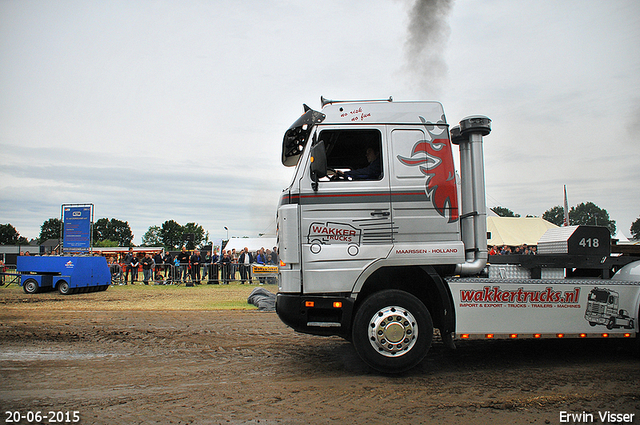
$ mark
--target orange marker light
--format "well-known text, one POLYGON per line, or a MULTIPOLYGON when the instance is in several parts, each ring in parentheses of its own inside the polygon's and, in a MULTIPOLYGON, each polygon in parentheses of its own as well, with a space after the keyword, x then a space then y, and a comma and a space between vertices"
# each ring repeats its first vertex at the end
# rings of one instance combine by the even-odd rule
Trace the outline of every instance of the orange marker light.
POLYGON ((518 336, 518 334, 510 334, 510 338, 517 338, 518 336))
POLYGON ((314 307, 314 301, 305 301, 305 307, 314 307))
POLYGON ((490 339, 494 338, 494 334, 487 334, 484 336, 488 339, 490 339))
POLYGON ((534 334, 533 337, 536 338, 541 338, 541 334, 534 334))
POLYGON ((469 334, 463 334, 459 337, 461 337, 461 339, 467 339, 469 338, 469 334))
POLYGON ((556 333, 557 338, 564 338, 565 335, 561 333, 557 334, 556 333))
POLYGON ((285 267, 286 265, 286 263, 281 260, 280 261, 280 265, 281 267, 285 267))
POLYGON ((602 337, 605 338, 609 337, 609 334, 608 333, 604 333, 603 332, 602 337))
POLYGON ((581 333, 580 335, 579 333, 579 337, 582 338, 586 338, 587 335, 585 333, 581 333))
POLYGON ((335 301, 334 303, 333 301, 333 307, 336 308, 342 308, 343 303, 339 301, 335 301))
POLYGON ((632 337, 631 336, 631 334, 630 333, 626 333, 622 335, 626 338, 632 337))

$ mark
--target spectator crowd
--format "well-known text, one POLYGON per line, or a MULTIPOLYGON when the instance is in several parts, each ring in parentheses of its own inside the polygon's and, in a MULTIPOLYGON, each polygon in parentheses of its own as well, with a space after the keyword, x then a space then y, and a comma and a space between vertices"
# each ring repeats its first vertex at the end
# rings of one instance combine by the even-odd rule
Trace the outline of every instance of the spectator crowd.
POLYGON ((111 273, 115 282, 125 285, 139 281, 139 271, 142 270, 143 277, 142 283, 147 285, 151 282, 158 284, 179 284, 183 283, 187 286, 198 285, 202 283, 215 284, 228 284, 232 281, 239 281, 243 284, 255 282, 260 284, 269 283, 275 283, 274 273, 265 273, 265 276, 253 276, 253 266, 278 266, 279 258, 276 246, 271 250, 262 248, 255 252, 250 252, 246 247, 241 251, 223 249, 219 254, 217 250, 212 252, 196 250, 190 251, 183 247, 181 251, 174 254, 165 251, 152 254, 147 252, 140 258, 131 247, 126 254, 120 257, 115 256, 108 259, 111 273))
POLYGON ((492 246, 489 250, 489 255, 537 255, 537 247, 533 245, 529 247, 526 243, 518 246, 512 247, 506 245, 498 246, 492 246))

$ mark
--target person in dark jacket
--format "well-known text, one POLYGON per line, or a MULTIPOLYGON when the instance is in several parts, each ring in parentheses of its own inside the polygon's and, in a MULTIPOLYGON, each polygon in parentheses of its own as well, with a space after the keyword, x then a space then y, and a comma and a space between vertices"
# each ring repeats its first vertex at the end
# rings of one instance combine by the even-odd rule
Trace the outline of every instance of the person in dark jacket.
POLYGON ((181 279, 183 283, 186 283, 189 263, 189 254, 186 250, 186 247, 182 247, 181 252, 177 254, 177 259, 179 262, 179 272, 177 280, 180 281, 181 279))
MULTIPOLYGON (((256 259, 256 263, 263 265, 267 264, 267 258, 263 247, 257 252, 256 259)), ((259 281, 262 286, 265 282, 265 278, 263 277, 259 277, 259 281)))
POLYGON ((148 285, 149 280, 152 276, 153 271, 155 264, 155 263, 150 253, 146 253, 145 257, 142 260, 141 265, 142 263, 143 275, 143 284, 148 285))
POLYGON ((191 267, 191 274, 192 284, 200 284, 201 276, 201 259, 200 252, 196 250, 193 253, 190 259, 191 267))
POLYGON ((204 257, 202 265, 203 265, 202 274, 202 280, 207 282, 207 278, 210 271, 211 265, 211 256, 210 252, 207 251, 204 257))
POLYGON ((124 276, 125 285, 129 284, 128 283, 128 278, 129 274, 131 274, 132 282, 133 284, 133 270, 132 263, 135 257, 134 253, 133 252, 133 248, 129 248, 129 252, 125 255, 124 260, 125 273, 124 276))
POLYGON ((372 148, 368 148, 365 155, 369 164, 366 167, 345 172, 338 172, 339 175, 356 180, 375 180, 379 179, 382 173, 381 163, 378 152, 372 148))
POLYGON ((223 250, 222 255, 220 261, 222 268, 222 279, 224 284, 228 284, 231 279, 231 259, 229 255, 229 251, 223 250))
POLYGON ((172 266, 173 266, 173 259, 169 251, 165 252, 163 258, 163 262, 165 270, 165 283, 168 284, 170 283, 172 279, 175 279, 175 275, 176 273, 172 266))
POLYGON ((220 266, 219 262, 220 258, 217 251, 218 250, 214 250, 211 260, 210 270, 208 284, 215 283, 219 283, 219 274, 220 266))
POLYGON ((132 282, 132 286, 136 280, 137 282, 138 276, 138 272, 140 264, 138 257, 135 254, 131 262, 132 278, 131 284, 132 282))
POLYGON ((253 262, 253 258, 252 254, 248 251, 248 247, 245 247, 243 251, 240 255, 238 261, 240 269, 241 282, 243 285, 246 281, 250 281, 250 273, 251 263, 253 262))
POLYGON ((163 280, 163 276, 164 266, 163 264, 164 262, 161 250, 153 257, 153 258, 155 265, 154 279, 158 281, 159 281, 163 280))

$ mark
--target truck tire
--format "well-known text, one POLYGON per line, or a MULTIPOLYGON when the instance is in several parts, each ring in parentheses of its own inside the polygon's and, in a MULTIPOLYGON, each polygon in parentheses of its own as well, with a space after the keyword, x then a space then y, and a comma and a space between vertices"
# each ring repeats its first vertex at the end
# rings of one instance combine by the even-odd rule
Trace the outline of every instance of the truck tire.
POLYGON ((58 282, 57 286, 58 292, 62 295, 68 295, 72 293, 71 289, 66 281, 62 280, 58 282))
POLYGON ((416 297, 404 291, 398 290, 385 290, 373 294, 365 299, 355 314, 352 330, 352 341, 356 351, 365 363, 374 369, 384 373, 399 373, 410 369, 418 364, 426 355, 430 347, 433 336, 433 324, 431 316, 425 305, 416 297))
POLYGON ((34 279, 28 279, 24 282, 23 287, 23 291, 28 294, 34 294, 38 292, 39 291, 39 287, 37 281, 34 279))

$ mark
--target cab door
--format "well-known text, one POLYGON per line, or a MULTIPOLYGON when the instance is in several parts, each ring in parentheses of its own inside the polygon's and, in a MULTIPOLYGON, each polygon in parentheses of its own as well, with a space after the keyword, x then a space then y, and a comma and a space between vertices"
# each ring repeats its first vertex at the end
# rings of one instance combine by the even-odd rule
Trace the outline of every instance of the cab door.
POLYGON ((359 275, 372 263, 388 256, 393 242, 388 164, 388 153, 384 148, 385 126, 339 127, 324 126, 318 129, 314 136, 316 142, 324 141, 329 176, 320 179, 315 187, 309 168, 311 154, 306 156, 307 163, 299 180, 300 223, 303 272, 303 293, 350 292, 359 275), (368 149, 376 150, 378 165, 370 161, 371 155, 368 149), (373 175, 366 176, 367 170, 376 170, 373 175))
POLYGON ((447 128, 445 124, 434 124, 425 122, 423 126, 412 125, 392 127, 389 132, 391 150, 390 177, 392 190, 392 216, 395 230, 394 239, 395 245, 391 260, 407 261, 413 264, 457 264, 464 261, 464 247, 460 239, 457 192, 452 150, 447 128))

